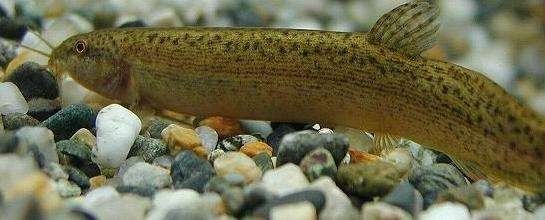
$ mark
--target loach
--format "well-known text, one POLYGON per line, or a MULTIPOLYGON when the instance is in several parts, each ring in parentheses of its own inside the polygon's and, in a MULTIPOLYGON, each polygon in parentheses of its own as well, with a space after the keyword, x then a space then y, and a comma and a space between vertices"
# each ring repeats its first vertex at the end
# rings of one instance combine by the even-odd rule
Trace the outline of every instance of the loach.
POLYGON ((420 54, 434 45, 439 27, 437 5, 433 2, 418 0, 400 6, 383 16, 369 33, 350 33, 304 30, 257 28, 214 28, 202 27, 109 29, 73 36, 66 40, 51 53, 49 65, 56 74, 66 72, 84 86, 102 95, 132 105, 138 104, 201 116, 225 116, 237 118, 292 122, 314 122, 352 127, 376 133, 376 152, 390 149, 395 142, 395 137, 404 137, 449 155, 471 179, 485 178, 492 181, 503 181, 529 191, 536 191, 543 187, 545 179, 545 124, 532 110, 522 105, 498 85, 479 73, 450 63, 422 58, 420 54))

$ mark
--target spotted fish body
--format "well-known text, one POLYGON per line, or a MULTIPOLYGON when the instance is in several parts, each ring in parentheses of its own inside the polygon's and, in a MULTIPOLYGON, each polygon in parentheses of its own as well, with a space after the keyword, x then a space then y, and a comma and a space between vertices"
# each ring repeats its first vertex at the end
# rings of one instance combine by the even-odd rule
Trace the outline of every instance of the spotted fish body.
POLYGON ((420 53, 433 46, 439 25, 437 18, 439 12, 436 5, 427 1, 416 1, 401 6, 382 17, 370 33, 350 33, 302 30, 258 28, 207 28, 203 27, 108 29, 70 37, 54 50, 49 63, 54 72, 67 72, 84 86, 105 96, 130 104, 139 103, 162 109, 203 116, 225 116, 238 118, 293 122, 315 122, 352 127, 376 133, 407 138, 447 154, 454 159, 466 174, 475 179, 482 178, 509 183, 531 191, 539 190, 545 176, 544 156, 545 142, 545 124, 532 110, 522 105, 498 85, 479 73, 447 62, 430 60, 420 57, 420 53))

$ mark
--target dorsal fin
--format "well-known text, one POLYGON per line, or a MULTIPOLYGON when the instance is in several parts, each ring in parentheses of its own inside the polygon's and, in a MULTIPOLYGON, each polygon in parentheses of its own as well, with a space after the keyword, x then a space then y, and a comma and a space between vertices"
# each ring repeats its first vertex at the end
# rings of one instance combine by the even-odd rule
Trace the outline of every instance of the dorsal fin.
POLYGON ((440 26, 439 17, 439 9, 434 0, 418 0, 399 6, 381 17, 372 29, 369 35, 369 42, 374 44, 381 45, 388 48, 405 54, 412 57, 418 56, 424 51, 430 48, 435 44, 437 37, 437 32, 440 26))

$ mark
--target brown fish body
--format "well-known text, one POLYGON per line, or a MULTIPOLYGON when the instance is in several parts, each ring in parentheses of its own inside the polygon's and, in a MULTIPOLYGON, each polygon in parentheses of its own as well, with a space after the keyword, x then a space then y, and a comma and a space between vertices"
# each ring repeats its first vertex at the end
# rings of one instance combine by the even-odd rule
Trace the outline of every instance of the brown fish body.
POLYGON ((351 127, 373 132, 386 133, 407 138, 445 153, 468 166, 479 169, 477 175, 508 182, 530 190, 535 190, 542 186, 545 173, 544 161, 545 133, 543 122, 529 109, 521 105, 500 87, 479 73, 449 63, 408 56, 383 46, 370 43, 368 34, 299 30, 256 28, 141 28, 102 30, 70 38, 53 53, 51 66, 58 71, 67 71, 81 84, 106 96, 128 103, 138 102, 162 109, 203 116, 219 115, 237 118, 293 122, 317 122, 351 127), (86 42, 85 54, 65 55, 79 42, 86 42))

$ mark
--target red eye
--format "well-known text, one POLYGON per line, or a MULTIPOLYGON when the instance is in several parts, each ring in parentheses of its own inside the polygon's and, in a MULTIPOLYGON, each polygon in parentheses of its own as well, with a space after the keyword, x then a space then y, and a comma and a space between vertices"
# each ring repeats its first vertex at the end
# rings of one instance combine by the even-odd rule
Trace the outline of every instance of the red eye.
POLYGON ((83 40, 78 40, 77 42, 76 40, 75 46, 74 48, 77 53, 81 53, 80 54, 85 52, 87 48, 87 43, 83 40))

